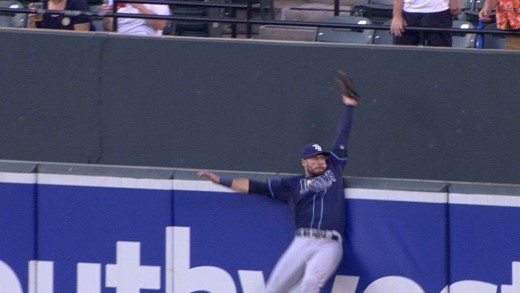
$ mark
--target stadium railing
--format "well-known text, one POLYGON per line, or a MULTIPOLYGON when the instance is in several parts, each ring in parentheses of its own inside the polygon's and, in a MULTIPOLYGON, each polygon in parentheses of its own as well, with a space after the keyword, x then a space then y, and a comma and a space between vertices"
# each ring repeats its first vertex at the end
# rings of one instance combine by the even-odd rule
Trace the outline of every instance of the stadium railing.
MULTIPOLYGON (((132 14, 115 12, 107 13, 100 11, 80 11, 58 10, 46 10, 40 9, 36 10, 24 7, 22 8, 0 7, 0 14, 29 14, 33 13, 44 14, 61 14, 70 16, 85 15, 98 18, 103 17, 112 17, 116 20, 120 18, 163 19, 171 21, 198 21, 229 24, 233 27, 240 24, 246 26, 245 38, 252 38, 254 34, 252 28, 255 25, 274 25, 287 26, 310 27, 323 27, 358 30, 362 29, 377 30, 389 30, 389 26, 385 24, 367 24, 363 25, 340 23, 334 23, 323 21, 294 21, 270 19, 261 19, 253 17, 253 7, 254 1, 249 0, 245 3, 222 3, 191 1, 161 1, 160 3, 166 5, 173 5, 181 7, 195 7, 218 8, 230 11, 243 10, 243 17, 237 17, 238 14, 232 12, 233 18, 228 15, 214 16, 195 16, 132 14)), ((520 35, 520 32, 502 30, 486 29, 485 30, 472 28, 465 29, 457 28, 445 29, 447 28, 406 27, 408 31, 433 32, 443 31, 455 34, 469 34, 491 35, 501 37, 508 35, 520 35)), ((118 3, 140 3, 157 4, 157 1, 143 0, 113 0, 114 11, 118 3)), ((333 12, 335 16, 340 13, 338 0, 335 0, 333 12)), ((231 38, 236 38, 238 33, 234 29, 231 33, 231 38)), ((117 21, 113 21, 115 31, 117 28, 117 21)))

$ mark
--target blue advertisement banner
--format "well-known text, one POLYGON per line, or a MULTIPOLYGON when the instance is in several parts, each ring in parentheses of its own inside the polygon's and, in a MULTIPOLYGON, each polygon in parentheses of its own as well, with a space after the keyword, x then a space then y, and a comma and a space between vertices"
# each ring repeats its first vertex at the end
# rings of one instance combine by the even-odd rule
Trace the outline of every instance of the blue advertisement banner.
POLYGON ((452 292, 478 292, 487 293, 496 292, 507 293, 520 292, 520 197, 514 196, 472 195, 452 194, 450 208, 450 282, 452 286, 452 292))
POLYGON ((36 179, 35 174, 0 173, 0 292, 27 292, 28 272, 28 261, 37 258, 35 232, 36 234, 36 206, 35 199, 36 179))
MULTIPOLYGON (((30 176, 0 173, 0 293, 29 293, 75 292, 80 293, 121 292, 127 293, 152 292, 178 293, 201 292, 224 293, 264 293, 266 281, 274 265, 292 239, 294 229, 291 211, 285 203, 262 196, 235 193, 205 181, 189 180, 162 180, 108 177, 39 174, 30 176)), ((505 293, 520 292, 520 204, 515 196, 476 196, 457 194, 392 190, 346 189, 347 232, 344 241, 344 259, 337 271, 321 292, 388 293, 476 293, 505 293)))
MULTIPOLYGON (((376 280, 391 276, 399 276, 408 278, 409 282, 400 281, 395 283, 396 289, 390 292, 422 292, 418 289, 413 291, 415 287, 422 288, 423 292, 439 292, 448 283, 447 270, 448 255, 447 231, 447 205, 443 203, 406 202, 357 199, 350 199, 348 203, 348 219, 347 242, 345 246, 345 254, 344 265, 340 271, 340 274, 360 276, 358 288, 367 288, 376 280), (412 283, 412 281, 418 284, 400 288, 400 283, 412 283)), ((389 292, 388 286, 384 292, 389 292)), ((364 292, 362 289, 355 292, 364 292)))

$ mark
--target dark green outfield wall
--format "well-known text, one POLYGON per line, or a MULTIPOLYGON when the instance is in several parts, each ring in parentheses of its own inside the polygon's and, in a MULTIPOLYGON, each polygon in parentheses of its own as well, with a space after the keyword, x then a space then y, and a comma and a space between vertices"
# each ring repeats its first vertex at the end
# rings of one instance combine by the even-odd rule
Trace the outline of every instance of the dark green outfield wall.
POLYGON ((520 53, 489 50, 407 48, 307 43, 285 43, 250 40, 152 38, 102 34, 74 34, 0 29, 0 159, 169 167, 261 171, 300 172, 298 153, 301 145, 313 141, 329 146, 334 134, 340 106, 334 79, 335 69, 347 69, 353 76, 363 100, 363 106, 357 109, 351 140, 351 157, 346 175, 357 176, 507 183, 520 183, 520 99, 519 95, 520 53))

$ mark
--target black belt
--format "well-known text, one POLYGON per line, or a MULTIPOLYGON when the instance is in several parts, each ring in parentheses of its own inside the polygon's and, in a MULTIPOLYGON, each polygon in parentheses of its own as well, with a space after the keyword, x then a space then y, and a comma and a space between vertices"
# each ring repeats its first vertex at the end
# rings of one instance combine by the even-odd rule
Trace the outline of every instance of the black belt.
POLYGON ((298 236, 306 237, 310 237, 318 239, 330 239, 336 241, 340 241, 341 237, 338 232, 334 231, 330 231, 314 229, 305 228, 301 228, 297 230, 296 229, 295 235, 298 236))

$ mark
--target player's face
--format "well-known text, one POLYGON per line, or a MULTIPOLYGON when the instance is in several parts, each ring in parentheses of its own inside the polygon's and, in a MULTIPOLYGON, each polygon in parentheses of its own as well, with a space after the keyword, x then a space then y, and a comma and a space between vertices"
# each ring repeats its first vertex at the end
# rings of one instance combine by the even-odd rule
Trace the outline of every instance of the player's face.
POLYGON ((302 165, 304 168, 305 172, 307 176, 318 176, 323 174, 326 170, 327 169, 326 156, 321 154, 309 158, 307 159, 302 159, 302 165))

